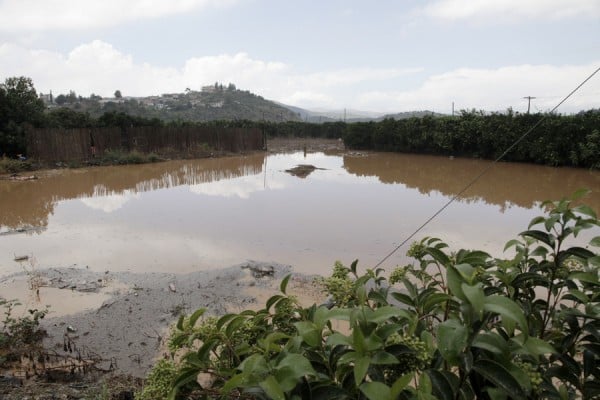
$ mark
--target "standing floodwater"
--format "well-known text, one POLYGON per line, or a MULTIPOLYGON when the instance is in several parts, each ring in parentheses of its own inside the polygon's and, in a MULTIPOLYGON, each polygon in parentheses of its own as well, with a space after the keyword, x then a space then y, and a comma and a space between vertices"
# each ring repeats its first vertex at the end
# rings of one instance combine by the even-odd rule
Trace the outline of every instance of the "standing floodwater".
MULTIPOLYGON (((45 175, 37 181, 16 182, 0 181, 0 275, 22 270, 13 257, 21 255, 33 256, 38 266, 86 266, 95 271, 113 270, 186 272, 224 267, 251 259, 291 264, 298 272, 327 273, 337 258, 347 264, 358 257, 362 266, 373 265, 460 190, 474 176, 488 165, 487 161, 395 154, 330 155, 298 152, 288 154, 258 155, 141 165, 57 171, 45 175), (285 172, 299 165, 317 167, 300 176, 285 172)), ((584 186, 594 191, 585 201, 596 211, 600 210, 600 173, 586 170, 500 163, 416 237, 437 236, 456 247, 481 248, 499 255, 506 241, 527 228, 529 220, 540 213, 538 202, 568 195, 584 186)), ((404 249, 388 262, 388 266, 404 262, 404 249)))

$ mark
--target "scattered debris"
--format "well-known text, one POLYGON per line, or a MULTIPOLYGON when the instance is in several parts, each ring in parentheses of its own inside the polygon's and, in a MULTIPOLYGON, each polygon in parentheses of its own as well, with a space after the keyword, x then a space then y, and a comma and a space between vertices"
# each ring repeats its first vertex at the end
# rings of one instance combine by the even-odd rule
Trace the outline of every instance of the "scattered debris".
POLYGON ((244 269, 249 269, 254 277, 257 278, 261 278, 267 276, 273 276, 275 271, 275 269, 272 265, 262 264, 249 264, 245 265, 242 265, 241 268, 244 269))
POLYGON ((293 168, 284 171, 300 178, 305 178, 315 170, 319 169, 320 170, 324 170, 324 168, 319 168, 309 164, 300 164, 293 168))

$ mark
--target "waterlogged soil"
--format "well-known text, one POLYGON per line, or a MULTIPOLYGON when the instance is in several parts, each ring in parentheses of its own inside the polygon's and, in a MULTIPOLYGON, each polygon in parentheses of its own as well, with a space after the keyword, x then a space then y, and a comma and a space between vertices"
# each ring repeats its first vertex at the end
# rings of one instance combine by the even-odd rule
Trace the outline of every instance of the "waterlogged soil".
MULTIPOLYGON (((142 387, 144 377, 158 358, 165 356, 169 331, 180 315, 192 312, 199 308, 206 308, 208 315, 221 315, 246 309, 260 309, 271 295, 277 293, 281 279, 292 270, 290 266, 280 264, 250 261, 229 268, 184 274, 93 271, 85 267, 52 268, 37 270, 31 265, 22 272, 0 278, 0 289, 4 298, 18 298, 23 305, 13 311, 22 314, 28 309, 49 307, 49 312, 41 324, 48 334, 43 346, 59 359, 66 360, 63 374, 40 377, 20 366, 10 371, 0 371, 0 398, 5 400, 38 399, 83 399, 96 398, 133 399, 134 393, 142 387), (74 363, 90 362, 94 366, 82 374, 83 368, 68 368, 74 363)), ((277 138, 269 141, 268 152, 275 153, 299 151, 335 153, 345 151, 341 140, 277 138)), ((288 293, 296 296, 304 304, 322 303, 325 299, 321 289, 313 284, 313 276, 294 274, 288 285, 288 293)), ((60 172, 56 170, 36 171, 36 177, 47 178, 60 172)))
MULTIPOLYGON (((290 266, 273 263, 249 261, 242 264, 219 270, 196 272, 188 274, 112 272, 98 273, 85 268, 53 268, 37 271, 34 276, 23 273, 5 277, 0 282, 1 287, 11 286, 15 282, 34 281, 31 296, 36 297, 39 288, 39 309, 45 304, 45 289, 62 290, 66 299, 74 294, 93 297, 101 293, 109 297, 96 307, 66 315, 54 306, 42 323, 48 334, 43 346, 55 356, 63 360, 65 367, 62 375, 52 374, 52 379, 60 381, 52 383, 46 378, 25 378, 35 374, 32 367, 0 372, 0 399, 63 399, 90 398, 90 392, 108 390, 126 397, 147 373, 158 358, 167 356, 166 342, 170 329, 181 314, 188 314, 199 308, 205 308, 208 315, 222 315, 226 313, 261 308, 268 297, 277 292, 281 279, 292 270, 290 266), (81 366, 86 363, 92 367, 85 370, 81 366)), ((306 305, 324 302, 323 294, 313 283, 313 277, 293 273, 287 292, 295 295, 306 305)))

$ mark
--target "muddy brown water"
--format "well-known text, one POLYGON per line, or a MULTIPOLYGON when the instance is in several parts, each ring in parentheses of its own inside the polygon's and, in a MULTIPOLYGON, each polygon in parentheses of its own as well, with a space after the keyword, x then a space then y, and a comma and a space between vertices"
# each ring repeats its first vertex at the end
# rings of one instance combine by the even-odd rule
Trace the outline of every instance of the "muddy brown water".
MULTIPOLYGON (((251 259, 291 264, 296 272, 327 274, 336 259, 348 263, 357 258, 362 266, 372 266, 463 188, 468 181, 489 165, 488 161, 383 153, 355 154, 298 153, 262 154, 214 159, 175 161, 143 165, 52 171, 44 173, 38 181, 0 181, 0 276, 22 271, 33 263, 37 268, 79 266, 95 271, 166 272, 182 273, 221 268, 251 259), (301 164, 309 164, 318 168, 303 178, 284 172, 301 164), (15 262, 15 256, 30 256, 27 262, 15 262)), ((500 163, 415 237, 420 239, 426 235, 440 237, 455 248, 480 248, 500 257, 504 243, 526 229, 529 221, 540 213, 539 203, 546 199, 558 199, 586 186, 593 191, 584 201, 600 212, 600 172, 509 163, 500 163)), ((389 267, 406 262, 405 249, 401 249, 383 265, 389 267)))

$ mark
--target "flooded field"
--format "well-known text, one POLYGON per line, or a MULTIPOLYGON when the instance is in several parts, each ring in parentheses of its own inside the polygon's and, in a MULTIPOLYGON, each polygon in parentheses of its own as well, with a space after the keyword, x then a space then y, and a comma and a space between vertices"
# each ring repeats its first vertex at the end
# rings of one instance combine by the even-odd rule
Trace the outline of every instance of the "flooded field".
MULTIPOLYGON (((357 258, 364 267, 375 264, 443 205, 480 171, 488 165, 488 161, 396 154, 332 154, 299 152, 286 154, 264 154, 214 159, 175 161, 145 165, 52 171, 42 174, 39 180, 22 182, 0 181, 0 276, 34 267, 86 267, 94 271, 168 272, 182 273, 221 268, 249 260, 272 261, 292 265, 298 272, 327 274, 336 259, 348 263, 357 258), (318 168, 301 178, 285 171, 301 164, 309 164, 318 168), (27 261, 14 261, 18 256, 29 256, 27 261)), ((506 241, 527 228, 529 220, 540 213, 539 201, 561 198, 584 186, 594 191, 585 201, 596 211, 600 211, 600 173, 584 170, 501 163, 415 237, 438 236, 454 247, 481 248, 499 256, 506 241)), ((405 262, 406 249, 402 249, 384 265, 390 267, 405 262)))

